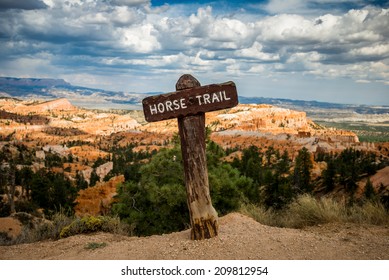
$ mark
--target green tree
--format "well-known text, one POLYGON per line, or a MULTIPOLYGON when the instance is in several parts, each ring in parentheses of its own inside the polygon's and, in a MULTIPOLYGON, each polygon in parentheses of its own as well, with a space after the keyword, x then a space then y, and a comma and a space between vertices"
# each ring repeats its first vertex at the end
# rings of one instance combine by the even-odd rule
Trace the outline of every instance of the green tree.
POLYGON ((15 209, 15 205, 16 183, 16 165, 12 162, 8 165, 10 166, 1 167, 0 170, 0 184, 3 190, 7 196, 10 209, 10 214, 16 213, 15 209))
POLYGON ((85 189, 88 188, 88 184, 83 175, 81 172, 77 172, 75 179, 76 181, 76 186, 77 190, 85 189))
POLYGON ((107 162, 107 160, 102 158, 99 156, 94 163, 92 167, 95 168, 96 168, 103 164, 107 162))
POLYGON ((248 201, 255 202, 259 202, 259 196, 258 189, 253 184, 252 180, 240 175, 239 171, 235 169, 229 164, 222 164, 209 168, 209 179, 210 191, 213 204, 220 216, 239 209, 240 204, 244 201, 244 196, 248 201))
POLYGON ((186 202, 186 193, 184 184, 183 171, 181 161, 181 155, 178 149, 176 148, 171 150, 162 150, 147 164, 140 168, 141 177, 139 182, 128 181, 118 188, 117 202, 113 206, 112 211, 122 219, 133 227, 136 234, 141 235, 149 235, 170 232, 184 229, 189 221, 189 215, 186 202))
MULTIPOLYGON (((128 181, 118 188, 117 202, 113 206, 112 211, 116 214, 124 221, 132 225, 136 234, 141 235, 147 235, 181 230, 188 227, 189 223, 189 213, 187 203, 187 199, 180 147, 177 146, 172 149, 163 149, 152 158, 149 163, 142 166, 139 171, 141 176, 139 181, 128 181)), ((253 196, 252 180, 241 176, 239 172, 228 164, 220 162, 220 157, 225 154, 214 144, 208 144, 207 153, 210 157, 208 168, 210 189, 213 204, 215 208, 221 215, 238 209, 243 198, 243 192, 253 196)))
POLYGON ((343 150, 340 154, 337 159, 337 164, 339 172, 339 180, 340 184, 344 186, 349 193, 354 194, 356 190, 357 186, 357 182, 359 178, 360 169, 361 165, 359 160, 360 152, 351 148, 343 150))
POLYGON ((327 162, 327 168, 322 172, 323 182, 326 188, 327 193, 328 192, 333 190, 335 185, 336 170, 336 166, 334 160, 330 159, 327 162))
POLYGON ((17 172, 16 183, 22 187, 22 194, 26 196, 29 200, 30 196, 31 186, 31 182, 34 173, 30 167, 24 166, 21 170, 17 172))
POLYGON ((372 183, 369 177, 365 185, 364 194, 365 198, 369 200, 373 200, 377 198, 377 195, 372 183))
POLYGON ((62 167, 63 161, 62 163, 62 159, 59 155, 52 153, 46 153, 45 158, 45 165, 47 168, 56 167, 62 167))
POLYGON ((97 174, 95 169, 93 169, 91 173, 90 179, 90 183, 89 186, 91 186, 91 187, 96 185, 96 183, 100 181, 100 177, 97 174))
POLYGON ((280 176, 280 174, 276 173, 273 174, 271 170, 267 170, 265 177, 266 183, 263 194, 262 201, 267 208, 281 209, 289 203, 296 195, 293 191, 288 177, 280 176))
POLYGON ((293 181, 294 187, 298 189, 299 191, 303 193, 307 193, 311 192, 312 189, 311 184, 311 169, 313 168, 313 164, 311 160, 311 155, 308 150, 304 146, 299 152, 297 157, 296 158, 295 162, 295 166, 293 174, 293 181))
POLYGON ((35 173, 31 182, 31 196, 32 200, 38 207, 43 208, 46 214, 51 214, 60 210, 61 209, 65 209, 69 211, 73 211, 74 201, 77 195, 77 190, 67 178, 65 178, 63 174, 57 173, 49 172, 44 169, 42 169, 35 173))
POLYGON ((262 164, 262 155, 258 147, 254 146, 250 146, 242 151, 242 156, 240 160, 235 158, 232 164, 232 166, 239 170, 241 174, 252 179, 254 184, 260 185, 263 179, 264 168, 262 164))
POLYGON ((287 174, 285 175, 289 174, 289 170, 291 165, 291 161, 289 157, 289 154, 287 150, 284 150, 283 154, 282 155, 278 161, 276 165, 276 172, 280 175, 287 174))

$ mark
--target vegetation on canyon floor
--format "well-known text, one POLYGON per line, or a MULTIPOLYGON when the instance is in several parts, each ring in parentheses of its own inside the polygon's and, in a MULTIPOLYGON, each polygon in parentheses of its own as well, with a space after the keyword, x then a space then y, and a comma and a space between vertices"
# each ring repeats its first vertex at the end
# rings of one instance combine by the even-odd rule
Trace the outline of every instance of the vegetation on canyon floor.
MULTIPOLYGON (((104 216, 91 216, 80 218, 74 216, 74 202, 78 191, 94 185, 97 179, 92 176, 89 185, 79 174, 72 180, 60 172, 53 172, 53 168, 75 160, 71 157, 61 157, 49 153, 45 160, 45 167, 35 172, 29 167, 33 156, 23 145, 16 145, 17 153, 10 153, 11 146, 4 146, 1 155, 2 169, 0 173, 0 192, 8 197, 8 202, 1 201, 0 216, 7 216, 12 212, 24 212, 29 214, 16 214, 25 226, 23 233, 17 240, 11 240, 5 235, 1 236, 2 244, 29 242, 50 238, 55 239, 81 233, 102 231, 132 235, 146 235, 166 233, 186 229, 189 221, 180 147, 176 137, 170 148, 164 148, 159 151, 134 152, 135 145, 128 145, 124 147, 112 146, 109 157, 98 159, 92 166, 97 166, 109 160, 113 160, 113 170, 103 179, 107 180, 113 176, 124 175, 126 181, 117 187, 117 194, 108 214, 104 216), (32 223, 33 216, 42 216, 42 210, 46 219, 41 218, 39 223, 32 223), (17 193, 16 186, 21 186, 21 193, 17 193)), ((388 224, 389 195, 376 192, 368 179, 360 192, 358 182, 371 176, 378 170, 389 165, 388 160, 374 153, 349 148, 337 153, 318 152, 313 155, 306 148, 302 148, 294 158, 286 152, 271 147, 262 150, 256 146, 245 148, 224 149, 208 138, 207 145, 207 154, 210 188, 213 204, 220 216, 235 211, 240 211, 267 225, 283 227, 300 227, 328 222, 351 222, 381 224, 388 224), (325 167, 320 174, 313 176, 312 169, 316 162, 323 162, 325 167), (225 160, 227 156, 238 152, 242 153, 231 162, 225 160)))

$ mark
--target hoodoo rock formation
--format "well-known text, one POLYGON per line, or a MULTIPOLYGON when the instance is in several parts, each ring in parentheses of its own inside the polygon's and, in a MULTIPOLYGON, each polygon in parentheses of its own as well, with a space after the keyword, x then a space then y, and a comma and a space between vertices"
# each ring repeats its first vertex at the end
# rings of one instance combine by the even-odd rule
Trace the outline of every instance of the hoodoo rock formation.
MULTIPOLYGON (((53 154, 66 159, 64 165, 51 171, 62 172, 74 180, 77 174, 83 174, 84 179, 89 179, 92 171, 96 172, 101 179, 114 167, 111 151, 116 147, 127 147, 131 146, 134 152, 145 151, 150 152, 169 145, 177 132, 177 120, 173 119, 159 122, 147 123, 138 116, 136 120, 128 113, 101 112, 82 109, 74 106, 67 99, 60 99, 46 102, 30 101, 24 101, 3 97, 0 101, 0 149, 6 146, 10 146, 22 143, 26 148, 31 150, 34 156, 32 164, 34 170, 44 167, 48 154, 53 154), (103 160, 101 169, 97 169, 93 164, 98 159, 103 160)), ((320 126, 307 118, 306 113, 267 105, 241 104, 233 108, 206 113, 206 123, 211 139, 224 148, 243 148, 252 145, 262 148, 272 147, 280 149, 287 149, 290 155, 295 155, 302 147, 306 147, 310 152, 325 151, 340 151, 346 148, 353 147, 357 149, 376 151, 374 145, 368 145, 359 142, 357 135, 348 131, 320 126)), ((99 189, 103 195, 95 201, 83 191, 78 201, 78 213, 100 213, 114 195, 116 188, 112 185, 103 191, 99 189)), ((7 147, 8 151, 17 153, 17 148, 7 147)))

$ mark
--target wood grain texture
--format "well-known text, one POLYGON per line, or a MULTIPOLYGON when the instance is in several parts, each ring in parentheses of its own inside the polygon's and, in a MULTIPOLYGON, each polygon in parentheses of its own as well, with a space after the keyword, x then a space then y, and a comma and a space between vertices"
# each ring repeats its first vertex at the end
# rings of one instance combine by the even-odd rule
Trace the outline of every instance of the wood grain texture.
MULTIPOLYGON (((217 213, 212 204, 209 190, 208 173, 206 160, 205 141, 205 113, 197 113, 199 114, 178 118, 178 123, 184 167, 187 196, 187 201, 190 215, 191 229, 191 239, 196 240, 211 238, 218 235, 218 218, 217 213)), ((182 76, 176 85, 176 89, 178 90, 199 84, 198 80, 191 80, 191 76, 182 76)))

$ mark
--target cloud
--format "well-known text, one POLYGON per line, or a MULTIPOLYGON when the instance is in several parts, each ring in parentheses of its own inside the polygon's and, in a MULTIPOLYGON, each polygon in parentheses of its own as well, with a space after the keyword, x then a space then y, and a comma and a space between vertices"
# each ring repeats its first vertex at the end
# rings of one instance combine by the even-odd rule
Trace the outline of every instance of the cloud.
POLYGON ((157 50, 161 47, 154 34, 155 32, 153 25, 149 24, 144 24, 146 25, 132 27, 119 30, 118 35, 119 33, 118 40, 118 46, 124 50, 131 51, 138 53, 148 53, 157 50))
POLYGON ((383 57, 389 57, 389 44, 378 44, 376 45, 364 47, 358 49, 354 49, 349 52, 353 57, 356 57, 360 59, 362 58, 370 60, 380 59, 383 57))
POLYGON ((149 14, 158 14, 166 12, 170 7, 169 5, 165 3, 164 5, 157 7, 152 7, 151 4, 146 5, 144 6, 144 10, 149 14))
MULTIPOLYGON (((23 75, 40 73, 45 76, 44 69, 48 69, 46 76, 60 75, 75 79, 78 84, 85 77, 85 84, 102 81, 102 86, 107 90, 110 79, 102 79, 103 76, 112 77, 112 87, 125 84, 125 76, 134 77, 137 86, 145 81, 192 72, 207 79, 228 76, 229 80, 251 78, 259 75, 273 79, 281 79, 288 74, 308 76, 317 79, 349 79, 360 85, 360 81, 370 81, 369 85, 388 83, 389 47, 389 10, 376 5, 368 5, 370 1, 338 1, 327 0, 305 1, 268 1, 253 8, 253 4, 230 2, 208 2, 204 4, 179 4, 149 1, 101 0, 45 0, 45 9, 27 10, 13 9, 0 11, 0 44, 0 67, 5 76, 20 67, 23 75), (226 4, 236 5, 224 10, 226 4), (15 66, 8 69, 14 60, 15 66), (23 69, 22 62, 27 63, 23 69)), ((151 87, 151 82, 146 82, 140 88, 151 87)), ((44 3, 37 1, 25 1, 25 3, 44 3)), ((7 1, 0 1, 0 6, 7 1)))
POLYGON ((263 45, 258 42, 254 42, 254 44, 249 48, 240 49, 234 52, 239 57, 255 59, 259 61, 278 61, 281 57, 277 54, 266 53, 262 52, 263 46, 263 45))
POLYGON ((48 7, 43 1, 39 0, 25 0, 21 1, 9 0, 1 0, 0 3, 0 10, 17 9, 24 10, 28 10, 45 9, 48 7))
POLYGON ((112 1, 108 1, 113 5, 121 6, 125 6, 132 7, 137 6, 150 4, 150 0, 110 0, 112 1))

